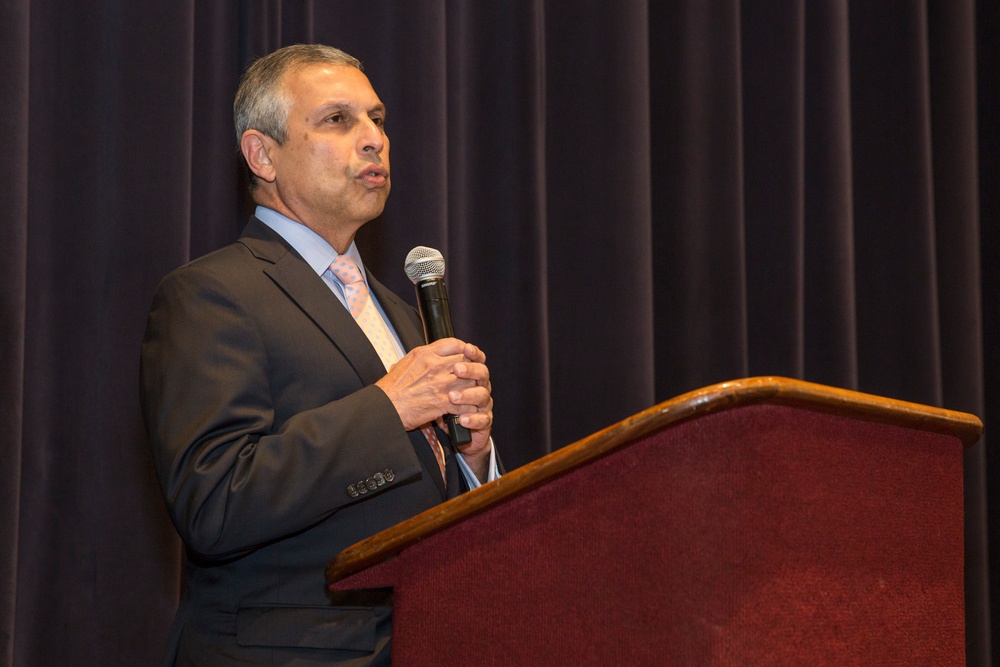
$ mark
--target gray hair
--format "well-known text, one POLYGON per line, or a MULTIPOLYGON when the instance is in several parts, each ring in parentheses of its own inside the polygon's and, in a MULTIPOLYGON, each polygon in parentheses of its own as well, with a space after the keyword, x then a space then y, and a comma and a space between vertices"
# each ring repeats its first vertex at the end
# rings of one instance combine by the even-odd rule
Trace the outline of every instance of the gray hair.
POLYGON ((287 136, 287 124, 290 102, 283 85, 284 75, 290 71, 312 64, 323 64, 354 67, 363 71, 362 63, 356 58, 336 48, 319 44, 298 44, 281 48, 253 62, 243 75, 234 102, 234 121, 238 145, 247 129, 255 129, 282 144, 287 136))

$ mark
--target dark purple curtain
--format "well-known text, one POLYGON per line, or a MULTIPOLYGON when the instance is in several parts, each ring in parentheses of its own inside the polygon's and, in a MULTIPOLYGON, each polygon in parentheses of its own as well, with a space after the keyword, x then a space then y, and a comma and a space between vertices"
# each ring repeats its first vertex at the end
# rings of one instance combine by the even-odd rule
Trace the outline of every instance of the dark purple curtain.
MULTIPOLYGON (((494 379, 498 443, 513 468, 675 394, 747 375, 783 375, 976 413, 988 424, 998 413, 1000 212, 1000 6, 990 1, 729 0, 710 2, 429 0, 361 5, 336 0, 143 3, 106 0, 6 0, 0 7, 0 125, 4 138, 0 279, 0 443, 0 665, 149 665, 157 662, 176 599, 180 550, 153 476, 137 406, 138 347, 152 290, 167 270, 235 239, 250 209, 230 117, 237 76, 251 59, 281 45, 312 40, 335 44, 360 58, 389 111, 394 189, 385 214, 362 230, 359 244, 373 271, 403 296, 413 292, 401 269, 404 255, 416 244, 438 247, 445 254, 457 333, 486 349, 494 379)), ((1000 549, 986 527, 1000 512, 1000 463, 982 440, 966 457, 967 662, 987 666, 1000 634, 1000 587, 988 577, 1000 549)))

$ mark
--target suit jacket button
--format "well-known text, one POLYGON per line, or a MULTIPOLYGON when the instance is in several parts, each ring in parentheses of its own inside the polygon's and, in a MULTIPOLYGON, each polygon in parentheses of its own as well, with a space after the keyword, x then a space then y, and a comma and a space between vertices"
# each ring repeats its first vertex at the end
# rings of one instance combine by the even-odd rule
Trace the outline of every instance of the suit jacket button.
POLYGON ((395 479, 394 471, 388 468, 384 470, 384 474, 386 481, 391 483, 395 479))
POLYGON ((368 489, 364 480, 363 480, 356 483, 356 488, 359 493, 363 495, 367 493, 368 489))
POLYGON ((347 492, 350 497, 354 498, 358 497, 359 493, 354 484, 350 484, 347 488, 347 492))
POLYGON ((378 472, 373 475, 373 478, 378 486, 382 486, 386 483, 385 476, 380 472, 378 472))
POLYGON ((375 490, 378 486, 376 482, 373 478, 372 479, 371 477, 366 480, 365 484, 369 490, 375 490))

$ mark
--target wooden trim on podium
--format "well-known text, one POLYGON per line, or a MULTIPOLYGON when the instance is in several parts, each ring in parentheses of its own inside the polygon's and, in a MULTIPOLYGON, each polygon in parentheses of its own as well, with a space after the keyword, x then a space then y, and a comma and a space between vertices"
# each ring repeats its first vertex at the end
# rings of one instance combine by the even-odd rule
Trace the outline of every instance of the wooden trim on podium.
POLYGON ((763 404, 794 406, 864 420, 950 435, 959 438, 967 449, 975 444, 982 434, 983 423, 974 415, 781 377, 755 377, 721 383, 690 392, 661 403, 517 469, 497 480, 446 502, 356 544, 341 552, 327 567, 326 576, 328 585, 398 554, 411 545, 464 519, 525 492, 652 432, 703 415, 746 405, 763 404))

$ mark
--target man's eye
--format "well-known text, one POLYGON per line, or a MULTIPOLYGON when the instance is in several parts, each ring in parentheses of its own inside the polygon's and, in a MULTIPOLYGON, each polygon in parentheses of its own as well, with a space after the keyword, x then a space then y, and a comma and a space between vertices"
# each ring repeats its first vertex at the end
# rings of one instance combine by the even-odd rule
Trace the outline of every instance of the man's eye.
POLYGON ((339 114, 335 114, 327 119, 329 121, 327 122, 337 123, 341 123, 345 120, 344 119, 343 115, 339 114))
POLYGON ((385 119, 381 117, 372 117, 372 121, 376 126, 380 127, 384 127, 385 121, 385 119))

